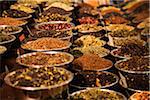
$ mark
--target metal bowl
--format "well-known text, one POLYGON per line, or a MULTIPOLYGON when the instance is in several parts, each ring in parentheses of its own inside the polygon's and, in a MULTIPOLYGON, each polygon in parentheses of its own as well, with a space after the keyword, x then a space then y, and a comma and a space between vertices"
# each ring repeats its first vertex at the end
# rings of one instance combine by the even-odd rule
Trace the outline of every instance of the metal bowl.
MULTIPOLYGON (((115 68, 119 70, 120 71, 126 72, 129 73, 141 74, 145 74, 150 73, 150 71, 132 71, 119 68, 118 64, 122 62, 124 62, 132 58, 125 58, 127 59, 120 60, 118 61, 114 64, 115 68)), ((148 58, 150 57, 146 57, 144 58, 148 58)))
MULTIPOLYGON (((70 48, 71 44, 72 45, 71 41, 68 45, 68 46, 60 48, 50 49, 42 50, 44 49, 28 49, 23 47, 24 44, 20 45, 22 46, 20 47, 26 51, 37 51, 41 52, 46 51, 59 51, 64 50, 70 48)), ((31 43, 30 42, 30 41, 26 43, 25 44, 31 43)))
MULTIPOLYGON (((99 73, 105 73, 105 74, 112 75, 114 77, 115 80, 115 82, 113 82, 110 84, 109 85, 101 86, 99 88, 109 88, 109 87, 112 87, 115 86, 118 83, 119 79, 118 76, 112 73, 109 72, 103 71, 99 73)), ((79 86, 78 84, 75 85, 75 84, 73 84, 74 82, 73 80, 71 86, 75 87, 75 88, 78 88, 78 89, 86 89, 86 88, 91 88, 86 86, 79 86)), ((85 74, 81 72, 78 72, 82 74, 85 74)), ((76 77, 76 75, 73 76, 76 77)), ((99 72, 99 71, 98 71, 99 72)), ((78 73, 77 73, 78 74, 78 73)), ((88 75, 88 74, 87 74, 88 75)), ((98 74, 99 75, 99 74, 98 74)), ((101 74, 100 74, 101 75, 101 74)), ((95 77, 96 78, 96 77, 95 77)))
POLYGON ((22 27, 13 26, 7 25, 0 25, 0 28, 10 27, 14 27, 18 28, 18 31, 13 32, 9 32, 5 34, 11 35, 14 35, 21 32, 23 29, 22 27))
POLYGON ((68 76, 69 77, 68 80, 65 81, 65 82, 58 84, 46 87, 30 87, 16 86, 13 85, 10 80, 10 76, 14 75, 15 74, 19 71, 23 71, 25 69, 20 69, 9 73, 5 76, 4 80, 6 84, 10 86, 18 89, 31 91, 40 90, 48 90, 53 89, 58 87, 63 86, 67 84, 69 84, 69 83, 73 78, 73 74, 69 71, 63 68, 59 68, 61 67, 57 68, 59 67, 55 67, 60 70, 64 70, 68 76))
POLYGON ((73 29, 71 28, 75 26, 74 24, 66 21, 52 21, 50 22, 46 22, 40 23, 36 25, 35 26, 36 29, 41 30, 47 30, 45 29, 40 29, 39 26, 43 25, 54 24, 63 23, 67 23, 71 24, 72 27, 67 29, 57 30, 54 31, 65 31, 73 29))
POLYGON ((116 67, 119 71, 119 75, 121 79, 120 84, 122 87, 126 88, 131 91, 132 91, 136 92, 134 91, 148 90, 149 83, 150 83, 149 79, 150 71, 135 71, 125 70, 118 67, 118 64, 121 62, 123 62, 131 58, 126 58, 128 59, 121 60, 115 63, 115 69, 116 67))
POLYGON ((121 86, 122 87, 125 89, 126 89, 132 92, 141 92, 141 90, 138 90, 130 88, 127 86, 127 82, 126 84, 121 78, 119 82, 119 83, 121 86))
MULTIPOLYGON (((125 37, 112 37, 110 34, 112 33, 108 33, 108 36, 109 40, 108 45, 119 48, 122 46, 118 46, 114 44, 114 42, 115 40, 120 41, 126 41, 126 39, 130 39, 128 38, 133 39, 141 39, 140 34, 136 35, 138 36, 125 37)), ((143 43, 144 46, 146 44, 144 40, 143 43)))
POLYGON ((90 92, 92 90, 99 90, 103 92, 115 93, 116 94, 120 96, 121 98, 122 96, 122 100, 127 100, 127 98, 122 94, 118 92, 111 90, 106 89, 94 88, 89 88, 82 90, 72 93, 69 97, 68 96, 69 100, 73 100, 74 99, 69 99, 72 97, 76 95, 76 94, 80 94, 80 93, 89 91, 90 92))
POLYGON ((119 49, 115 49, 110 52, 111 55, 115 57, 121 58, 125 59, 123 58, 130 58, 130 56, 120 56, 114 53, 116 52, 120 49, 118 48, 119 49))
MULTIPOLYGON (((72 33, 70 34, 68 35, 70 36, 59 38, 60 39, 65 40, 70 39, 73 35, 73 33, 72 33)), ((49 36, 36 37, 33 33, 33 36, 30 36, 36 39, 38 38, 47 37, 51 37, 49 36)), ((39 31, 35 34, 39 34, 43 32, 45 31, 39 31)), ((57 31, 53 31, 55 35, 57 32, 57 31)))
MULTIPOLYGON (((44 65, 48 67, 59 66, 63 66, 68 64, 72 62, 74 58, 71 54, 64 52, 48 51, 50 52, 44 52, 42 53, 49 54, 57 54, 62 53, 68 56, 69 57, 70 57, 69 61, 63 63, 52 65, 44 65)), ((34 53, 29 53, 21 55, 22 56, 17 57, 16 62, 21 65, 33 68, 37 68, 44 67, 43 65, 28 65, 24 63, 20 62, 20 60, 18 60, 27 56, 31 56, 36 54, 38 52, 32 52, 34 53)))
MULTIPOLYGON (((73 79, 73 74, 69 71, 68 71, 65 69, 61 68, 57 68, 57 69, 62 70, 64 70, 68 76, 68 80, 65 81, 65 82, 51 86, 47 87, 29 87, 13 86, 13 85, 10 80, 10 76, 16 74, 16 73, 18 70, 12 72, 6 75, 5 79, 4 77, 5 82, 12 90, 14 96, 16 100, 54 100, 52 99, 57 100, 59 100, 61 97, 61 100, 65 100, 63 99, 66 98, 68 95, 68 86, 69 82, 73 79)), ((23 69, 18 69, 21 70, 25 70, 23 69)))
POLYGON ((12 37, 12 39, 7 41, 1 42, 0 41, 0 45, 3 45, 8 44, 14 41, 15 41, 16 37, 13 35, 8 35, 12 37))

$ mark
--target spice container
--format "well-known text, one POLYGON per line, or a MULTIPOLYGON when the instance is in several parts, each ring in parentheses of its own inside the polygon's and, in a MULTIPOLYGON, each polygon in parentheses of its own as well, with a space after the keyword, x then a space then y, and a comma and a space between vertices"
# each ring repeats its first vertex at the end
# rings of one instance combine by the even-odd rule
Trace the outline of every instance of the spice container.
POLYGON ((44 38, 40 38, 36 40, 32 40, 25 43, 21 45, 21 48, 25 49, 23 50, 34 51, 47 51, 58 50, 56 51, 64 50, 68 49, 71 45, 71 43, 67 41, 64 41, 60 39, 54 38, 50 38, 46 37, 44 38))
POLYGON ((39 31, 33 34, 32 34, 31 38, 36 39, 40 38, 45 37, 58 38, 64 40, 68 40, 68 41, 72 38, 73 34, 73 32, 69 30, 70 31, 39 31))
POLYGON ((99 39, 101 38, 90 35, 84 35, 74 41, 74 44, 78 47, 82 47, 86 46, 84 47, 95 46, 100 46, 101 47, 105 45, 107 43, 104 41, 99 39))
POLYGON ((32 68, 20 69, 12 72, 6 75, 5 79, 4 79, 6 84, 11 87, 13 88, 14 94, 17 100, 25 100, 29 99, 36 100, 55 99, 65 99, 63 98, 67 97, 67 86, 69 83, 73 78, 73 74, 65 69, 61 68, 51 67, 45 67, 41 68, 32 68), (65 91, 66 95, 64 96, 63 94, 65 91))
POLYGON ((4 11, 2 15, 4 17, 10 17, 15 18, 20 20, 24 20, 28 19, 32 17, 33 16, 23 11, 19 11, 14 9, 10 9, 5 11, 4 11))
POLYGON ((21 65, 29 67, 38 68, 45 66, 49 67, 58 66, 63 66, 68 64, 72 62, 74 58, 71 54, 65 52, 61 52, 51 51, 49 52, 36 52, 24 54, 20 56, 16 59, 16 62, 21 65))
POLYGON ((5 25, 18 26, 22 26, 27 24, 27 21, 18 20, 14 18, 7 17, 5 18, 1 17, 0 20, 0 25, 5 25))
POLYGON ((39 18, 34 20, 36 21, 34 22, 40 23, 44 22, 57 21, 64 21, 71 22, 72 20, 70 17, 58 14, 54 14, 48 13, 49 14, 39 16, 39 18))
POLYGON ((47 31, 51 30, 60 31, 64 31, 71 30, 73 28, 74 24, 66 22, 67 21, 50 21, 52 22, 47 22, 41 23, 36 25, 35 28, 39 30, 49 30, 47 31))
POLYGON ((124 86, 126 88, 133 91, 133 90, 136 91, 141 90, 139 91, 144 90, 149 90, 149 76, 150 74, 149 69, 150 71, 149 64, 149 57, 134 57, 126 59, 125 59, 117 62, 115 65, 115 66, 119 71, 120 76, 124 86))
POLYGON ((148 46, 144 46, 135 44, 133 43, 129 43, 131 44, 128 44, 124 46, 120 47, 122 48, 115 49, 111 51, 111 55, 115 56, 113 57, 125 58, 129 58, 135 56, 148 56, 149 54, 149 49, 148 51, 149 47, 148 46))
POLYGON ((122 94, 118 92, 111 90, 106 89, 92 88, 86 88, 88 89, 78 91, 71 94, 68 98, 68 100, 75 100, 82 99, 86 100, 97 99, 105 99, 120 100, 127 100, 127 98, 122 94))
POLYGON ((129 31, 129 30, 124 29, 122 30, 117 30, 109 33, 108 36, 109 40, 109 44, 112 46, 116 46, 117 47, 121 45, 125 45, 123 43, 126 43, 128 39, 129 40, 130 39, 131 40, 135 40, 135 41, 140 39, 140 34, 134 30, 133 31, 129 31), (121 41, 122 43, 122 44, 120 43, 121 41))
POLYGON ((55 7, 50 7, 49 9, 45 10, 42 14, 42 15, 46 15, 47 13, 54 14, 58 13, 58 14, 67 16, 71 16, 73 14, 69 11, 66 11, 63 9, 55 7))
POLYGON ((118 78, 115 74, 108 72, 91 71, 90 71, 80 71, 82 72, 77 72, 74 74, 74 78, 72 82, 71 81, 71 86, 73 86, 75 88, 80 89, 84 89, 90 87, 96 87, 103 88, 107 88, 111 89, 115 87, 115 85, 117 85, 119 79, 118 78))
POLYGON ((14 35, 12 35, 0 34, 0 45, 3 45, 4 46, 9 50, 16 38, 14 35))
POLYGON ((2 33, 10 35, 14 35, 20 33, 23 29, 23 28, 15 26, 4 25, 0 25, 0 33, 2 33))
POLYGON ((78 20, 80 24, 96 24, 96 25, 100 22, 98 20, 93 17, 81 17, 83 18, 79 18, 78 20))

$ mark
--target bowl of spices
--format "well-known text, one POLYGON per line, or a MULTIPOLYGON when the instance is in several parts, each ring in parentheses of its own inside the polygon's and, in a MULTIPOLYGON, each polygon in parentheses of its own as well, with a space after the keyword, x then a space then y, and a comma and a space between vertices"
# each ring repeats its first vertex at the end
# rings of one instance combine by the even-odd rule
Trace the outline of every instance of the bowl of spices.
POLYGON ((82 90, 72 93, 68 98, 68 100, 80 100, 78 99, 86 100, 90 100, 95 99, 93 100, 102 99, 106 99, 110 100, 108 99, 115 100, 127 100, 127 98, 122 94, 118 92, 111 90, 106 89, 94 88, 88 88, 83 90, 82 90))
POLYGON ((16 98, 20 100, 29 99, 41 99, 39 100, 48 99, 57 99, 62 96, 63 91, 65 91, 67 90, 67 86, 69 83, 73 78, 73 74, 69 71, 63 68, 51 67, 43 67, 41 68, 29 68, 21 69, 11 72, 6 75, 5 79, 4 79, 6 84, 14 89, 15 93, 14 94, 16 98))
POLYGON ((149 73, 150 68, 149 61, 149 57, 143 56, 144 57, 140 56, 135 56, 133 57, 119 61, 115 63, 115 67, 119 70, 121 78, 123 81, 126 88, 134 90, 142 90, 144 91, 149 90, 149 79, 150 71, 149 73))
POLYGON ((118 82, 119 78, 114 74, 109 72, 103 71, 80 71, 82 72, 77 72, 74 74, 74 78, 72 82, 71 81, 71 86, 72 86, 78 89, 84 89, 89 87, 93 87, 106 88, 114 87, 118 82))
POLYGON ((79 71, 84 70, 82 71, 86 70, 99 71, 107 70, 111 68, 113 64, 112 61, 108 60, 104 58, 102 58, 95 54, 84 54, 84 55, 74 60, 72 64, 73 64, 73 69, 79 71))

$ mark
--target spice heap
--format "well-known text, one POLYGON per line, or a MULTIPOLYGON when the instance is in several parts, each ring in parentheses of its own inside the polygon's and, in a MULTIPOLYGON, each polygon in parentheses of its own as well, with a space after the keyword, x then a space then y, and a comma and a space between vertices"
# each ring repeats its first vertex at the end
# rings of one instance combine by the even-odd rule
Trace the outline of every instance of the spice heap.
POLYGON ((64 53, 56 53, 52 54, 41 52, 37 52, 37 53, 30 55, 28 55, 24 57, 18 58, 17 61, 18 62, 28 66, 38 65, 51 66, 55 66, 56 65, 65 63, 69 61, 70 60, 70 56, 64 53))
POLYGON ((109 99, 108 100, 111 98, 111 100, 124 100, 124 97, 120 94, 117 93, 113 91, 107 91, 99 89, 91 88, 91 89, 83 91, 79 91, 81 92, 75 93, 75 94, 71 96, 69 100, 80 100, 78 99, 87 100, 93 100, 91 99, 96 100, 97 100, 97 98, 101 99, 101 100, 105 99, 105 100, 109 99))
POLYGON ((99 70, 103 70, 111 67, 112 66, 112 62, 109 60, 102 58, 101 59, 98 55, 90 54, 84 54, 84 55, 74 60, 73 65, 75 69, 84 70, 94 70, 98 71, 99 70))
POLYGON ((23 45, 22 46, 23 49, 34 50, 52 50, 56 49, 65 48, 70 45, 70 42, 61 40, 56 38, 39 38, 39 39, 32 41, 30 41, 23 45))
POLYGON ((45 67, 43 68, 32 68, 19 70, 14 73, 14 74, 9 77, 10 79, 11 84, 14 86, 29 87, 35 87, 48 88, 48 87, 61 84, 69 80, 70 77, 68 72, 67 71, 63 69, 59 69, 54 67, 48 67, 50 68, 45 67))
POLYGON ((2 27, 4 26, 0 27, 0 33, 7 33, 7 34, 19 31, 21 29, 19 27, 9 26, 2 27))
POLYGON ((133 71, 149 71, 150 69, 149 61, 149 57, 142 57, 136 56, 134 57, 133 57, 126 61, 120 62, 118 65, 118 67, 124 70, 133 71))
POLYGON ((0 25, 7 25, 18 26, 24 24, 26 22, 12 18, 6 17, 8 18, 0 18, 0 25))
POLYGON ((115 75, 107 72, 102 72, 88 71, 81 71, 83 72, 79 72, 75 73, 74 80, 73 78, 72 85, 74 85, 80 87, 86 88, 87 87, 106 87, 115 83, 116 81, 117 83, 117 79, 115 75))
POLYGON ((42 15, 38 18, 40 19, 36 19, 36 22, 40 22, 38 23, 44 22, 57 21, 66 21, 70 22, 71 20, 71 18, 67 16, 65 16, 58 14, 53 14, 49 13, 46 15, 42 15))
POLYGON ((133 43, 126 45, 121 47, 116 53, 117 55, 122 56, 148 56, 149 54, 149 47, 145 46, 138 45, 133 43))
POLYGON ((39 29, 46 30, 58 30, 56 31, 61 30, 66 30, 71 28, 73 26, 69 23, 54 23, 50 24, 47 24, 39 25, 39 29))

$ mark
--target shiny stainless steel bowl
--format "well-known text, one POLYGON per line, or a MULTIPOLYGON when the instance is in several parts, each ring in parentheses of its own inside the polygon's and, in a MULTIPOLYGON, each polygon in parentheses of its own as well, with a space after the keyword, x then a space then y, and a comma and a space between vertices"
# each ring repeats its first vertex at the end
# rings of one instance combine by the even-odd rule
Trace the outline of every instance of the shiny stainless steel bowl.
MULTIPOLYGON (((71 48, 69 47, 73 44, 70 42, 69 43, 66 47, 59 48, 49 49, 30 49, 22 47, 24 46, 24 44, 27 44, 31 42, 29 41, 25 43, 21 45, 21 48, 28 51, 36 51, 37 53, 37 51, 41 52, 48 51, 58 51, 65 50, 69 48, 71 48)), ((32 41, 32 40, 31 39, 31 41, 32 41)))
POLYGON ((62 70, 66 72, 66 75, 68 75, 68 80, 65 81, 65 82, 58 84, 46 87, 31 87, 15 86, 13 85, 10 80, 11 80, 10 77, 11 76, 15 74, 16 74, 16 72, 24 70, 25 69, 20 69, 9 73, 9 75, 8 73, 4 79, 6 84, 11 87, 14 92, 13 92, 16 99, 17 100, 46 100, 44 99, 48 100, 47 98, 51 97, 53 98, 57 98, 58 95, 60 95, 60 97, 64 95, 61 94, 64 93, 65 90, 67 93, 66 92, 66 96, 68 92, 68 86, 69 82, 73 79, 73 74, 69 71, 63 68, 57 68, 58 70, 62 70))
POLYGON ((121 86, 128 89, 128 90, 135 91, 133 92, 138 91, 143 91, 141 90, 146 91, 147 91, 150 83, 149 79, 150 73, 150 71, 137 71, 127 70, 119 68, 118 64, 125 61, 129 60, 131 58, 126 58, 126 59, 118 61, 115 63, 115 68, 118 69, 120 78, 121 78, 120 83, 121 86))
POLYGON ((5 34, 11 35, 14 35, 21 32, 23 29, 22 27, 13 26, 7 25, 0 25, 0 30, 1 28, 10 27, 14 27, 18 28, 18 31, 13 32, 9 32, 5 34))
POLYGON ((8 35, 12 37, 12 39, 7 41, 1 42, 0 41, 0 45, 10 44, 11 42, 15 41, 16 37, 13 35, 8 35))
POLYGON ((41 30, 47 30, 45 29, 40 29, 39 26, 43 25, 54 24, 63 23, 67 23, 71 25, 73 27, 69 28, 60 30, 54 30, 57 31, 64 31, 71 30, 75 25, 72 23, 65 21, 53 21, 49 22, 46 22, 40 23, 36 25, 35 26, 36 29, 41 30))
MULTIPOLYGON (((92 90, 98 90, 104 92, 114 93, 115 94, 121 97, 122 99, 120 100, 127 100, 127 98, 122 94, 118 92, 111 90, 106 89, 94 88, 89 88, 75 92, 71 94, 70 94, 68 98, 69 98, 69 100, 77 100, 75 99, 70 99, 72 97, 76 95, 77 94, 79 94, 83 92, 88 92, 89 91, 90 92, 92 90)), ((93 95, 94 95, 94 94, 93 93, 93 95)), ((110 97, 110 99, 111 99, 111 98, 110 97)))
MULTIPOLYGON (((48 67, 59 66, 63 66, 68 64, 72 62, 74 58, 71 54, 64 52, 50 51, 48 52, 43 52, 41 53, 50 54, 57 54, 62 53, 66 55, 70 58, 69 61, 63 63, 52 65, 45 65, 48 67)), ((22 62, 21 63, 19 59, 23 58, 27 56, 31 56, 36 54, 38 52, 33 52, 31 53, 24 54, 18 57, 17 56, 16 62, 21 65, 33 68, 39 68, 44 66, 42 65, 28 65, 22 62)))

